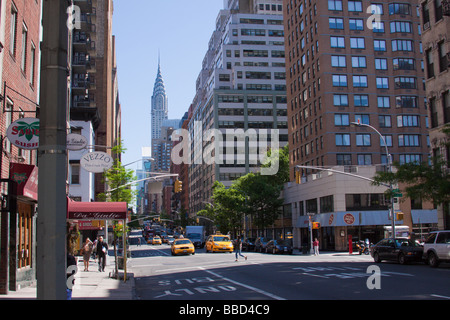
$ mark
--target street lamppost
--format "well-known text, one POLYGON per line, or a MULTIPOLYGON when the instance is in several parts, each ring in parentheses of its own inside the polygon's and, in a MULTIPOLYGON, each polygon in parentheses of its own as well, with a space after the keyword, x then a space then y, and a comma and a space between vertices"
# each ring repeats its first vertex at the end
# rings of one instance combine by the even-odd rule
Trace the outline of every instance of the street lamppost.
MULTIPOLYGON (((359 127, 362 126, 370 128, 378 134, 383 142, 385 149, 387 160, 387 168, 389 173, 392 173, 392 159, 390 154, 389 153, 388 147, 384 136, 374 127, 368 124, 364 124, 359 122, 352 122, 350 123, 359 127)), ((393 186, 392 182, 389 182, 390 198, 390 215, 392 232, 392 236, 395 240, 395 226, 394 207, 393 186)))

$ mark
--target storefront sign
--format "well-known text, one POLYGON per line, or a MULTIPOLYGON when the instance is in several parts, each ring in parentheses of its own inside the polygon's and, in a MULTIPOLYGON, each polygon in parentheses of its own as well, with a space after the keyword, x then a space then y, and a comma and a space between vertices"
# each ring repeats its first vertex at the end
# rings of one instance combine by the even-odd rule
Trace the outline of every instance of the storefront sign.
POLYGON ((95 151, 88 153, 81 158, 80 163, 81 167, 90 172, 101 173, 105 170, 107 170, 113 166, 113 160, 111 156, 104 152, 95 151))
POLYGON ((39 146, 39 132, 40 120, 36 118, 22 118, 17 120, 10 125, 7 130, 7 136, 11 143, 20 148, 29 150, 33 149, 37 149, 39 146))
POLYGON ((355 221, 355 217, 352 214, 348 213, 346 214, 345 214, 343 218, 345 223, 348 225, 353 225, 355 221))
POLYGON ((72 150, 74 151, 84 149, 87 145, 88 142, 86 138, 79 134, 71 133, 67 135, 67 148, 68 150, 72 150))

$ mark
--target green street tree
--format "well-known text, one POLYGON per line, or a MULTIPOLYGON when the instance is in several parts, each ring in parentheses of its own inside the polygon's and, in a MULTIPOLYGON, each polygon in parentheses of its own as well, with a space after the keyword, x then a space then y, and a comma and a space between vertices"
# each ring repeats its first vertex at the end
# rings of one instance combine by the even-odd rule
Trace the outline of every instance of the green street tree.
MULTIPOLYGON (((114 160, 114 165, 103 173, 104 181, 108 186, 111 191, 107 193, 101 193, 97 196, 100 201, 115 202, 122 202, 131 203, 136 195, 136 191, 135 193, 128 184, 136 180, 133 170, 124 168, 120 160, 120 155, 126 151, 121 142, 121 144, 112 148, 112 156, 114 160), (121 186, 128 185, 125 187, 121 186)), ((122 225, 115 221, 113 222, 114 238, 115 273, 118 274, 117 244, 117 240, 121 238, 124 232, 128 232, 128 227, 122 225)))
MULTIPOLYGON (((379 185, 382 183, 401 183, 405 184, 405 189, 403 190, 409 198, 419 198, 431 200, 437 205, 450 202, 450 187, 449 162, 444 160, 441 156, 437 156, 430 159, 430 163, 426 162, 418 163, 406 163, 404 164, 394 163, 395 168, 394 172, 378 172, 374 178, 374 184, 379 185)), ((447 125, 442 131, 447 137, 443 143, 448 149, 450 142, 450 126, 447 125)))

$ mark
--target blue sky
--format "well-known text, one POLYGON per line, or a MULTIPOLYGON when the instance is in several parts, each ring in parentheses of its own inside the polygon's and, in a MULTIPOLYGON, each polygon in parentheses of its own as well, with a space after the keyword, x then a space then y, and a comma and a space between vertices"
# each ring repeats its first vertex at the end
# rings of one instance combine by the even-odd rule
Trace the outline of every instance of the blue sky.
MULTIPOLYGON (((215 22, 220 9, 223 9, 223 0, 114 0, 113 33, 116 37, 116 49, 119 89, 119 97, 122 109, 122 134, 126 151, 122 158, 122 163, 126 164, 141 158, 141 147, 150 145, 150 119, 151 98, 156 77, 159 51, 161 59, 161 69, 168 96, 170 119, 181 118, 188 109, 195 94, 195 82, 201 69, 202 61, 207 49, 209 40, 215 28, 215 22)), ((127 167, 131 169, 139 168, 141 164, 137 163, 127 167)))

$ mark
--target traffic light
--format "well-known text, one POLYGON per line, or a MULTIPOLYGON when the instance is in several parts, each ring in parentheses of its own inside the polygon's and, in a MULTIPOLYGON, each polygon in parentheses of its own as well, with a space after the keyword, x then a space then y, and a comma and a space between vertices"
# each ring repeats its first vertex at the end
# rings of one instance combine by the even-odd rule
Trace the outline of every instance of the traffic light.
POLYGON ((175 193, 178 193, 182 191, 182 181, 181 181, 177 179, 175 182, 174 189, 175 193))
POLYGON ((396 212, 396 220, 399 221, 404 219, 404 213, 402 212, 396 212))
POLYGON ((319 222, 313 222, 312 225, 312 229, 320 229, 321 226, 319 222))

